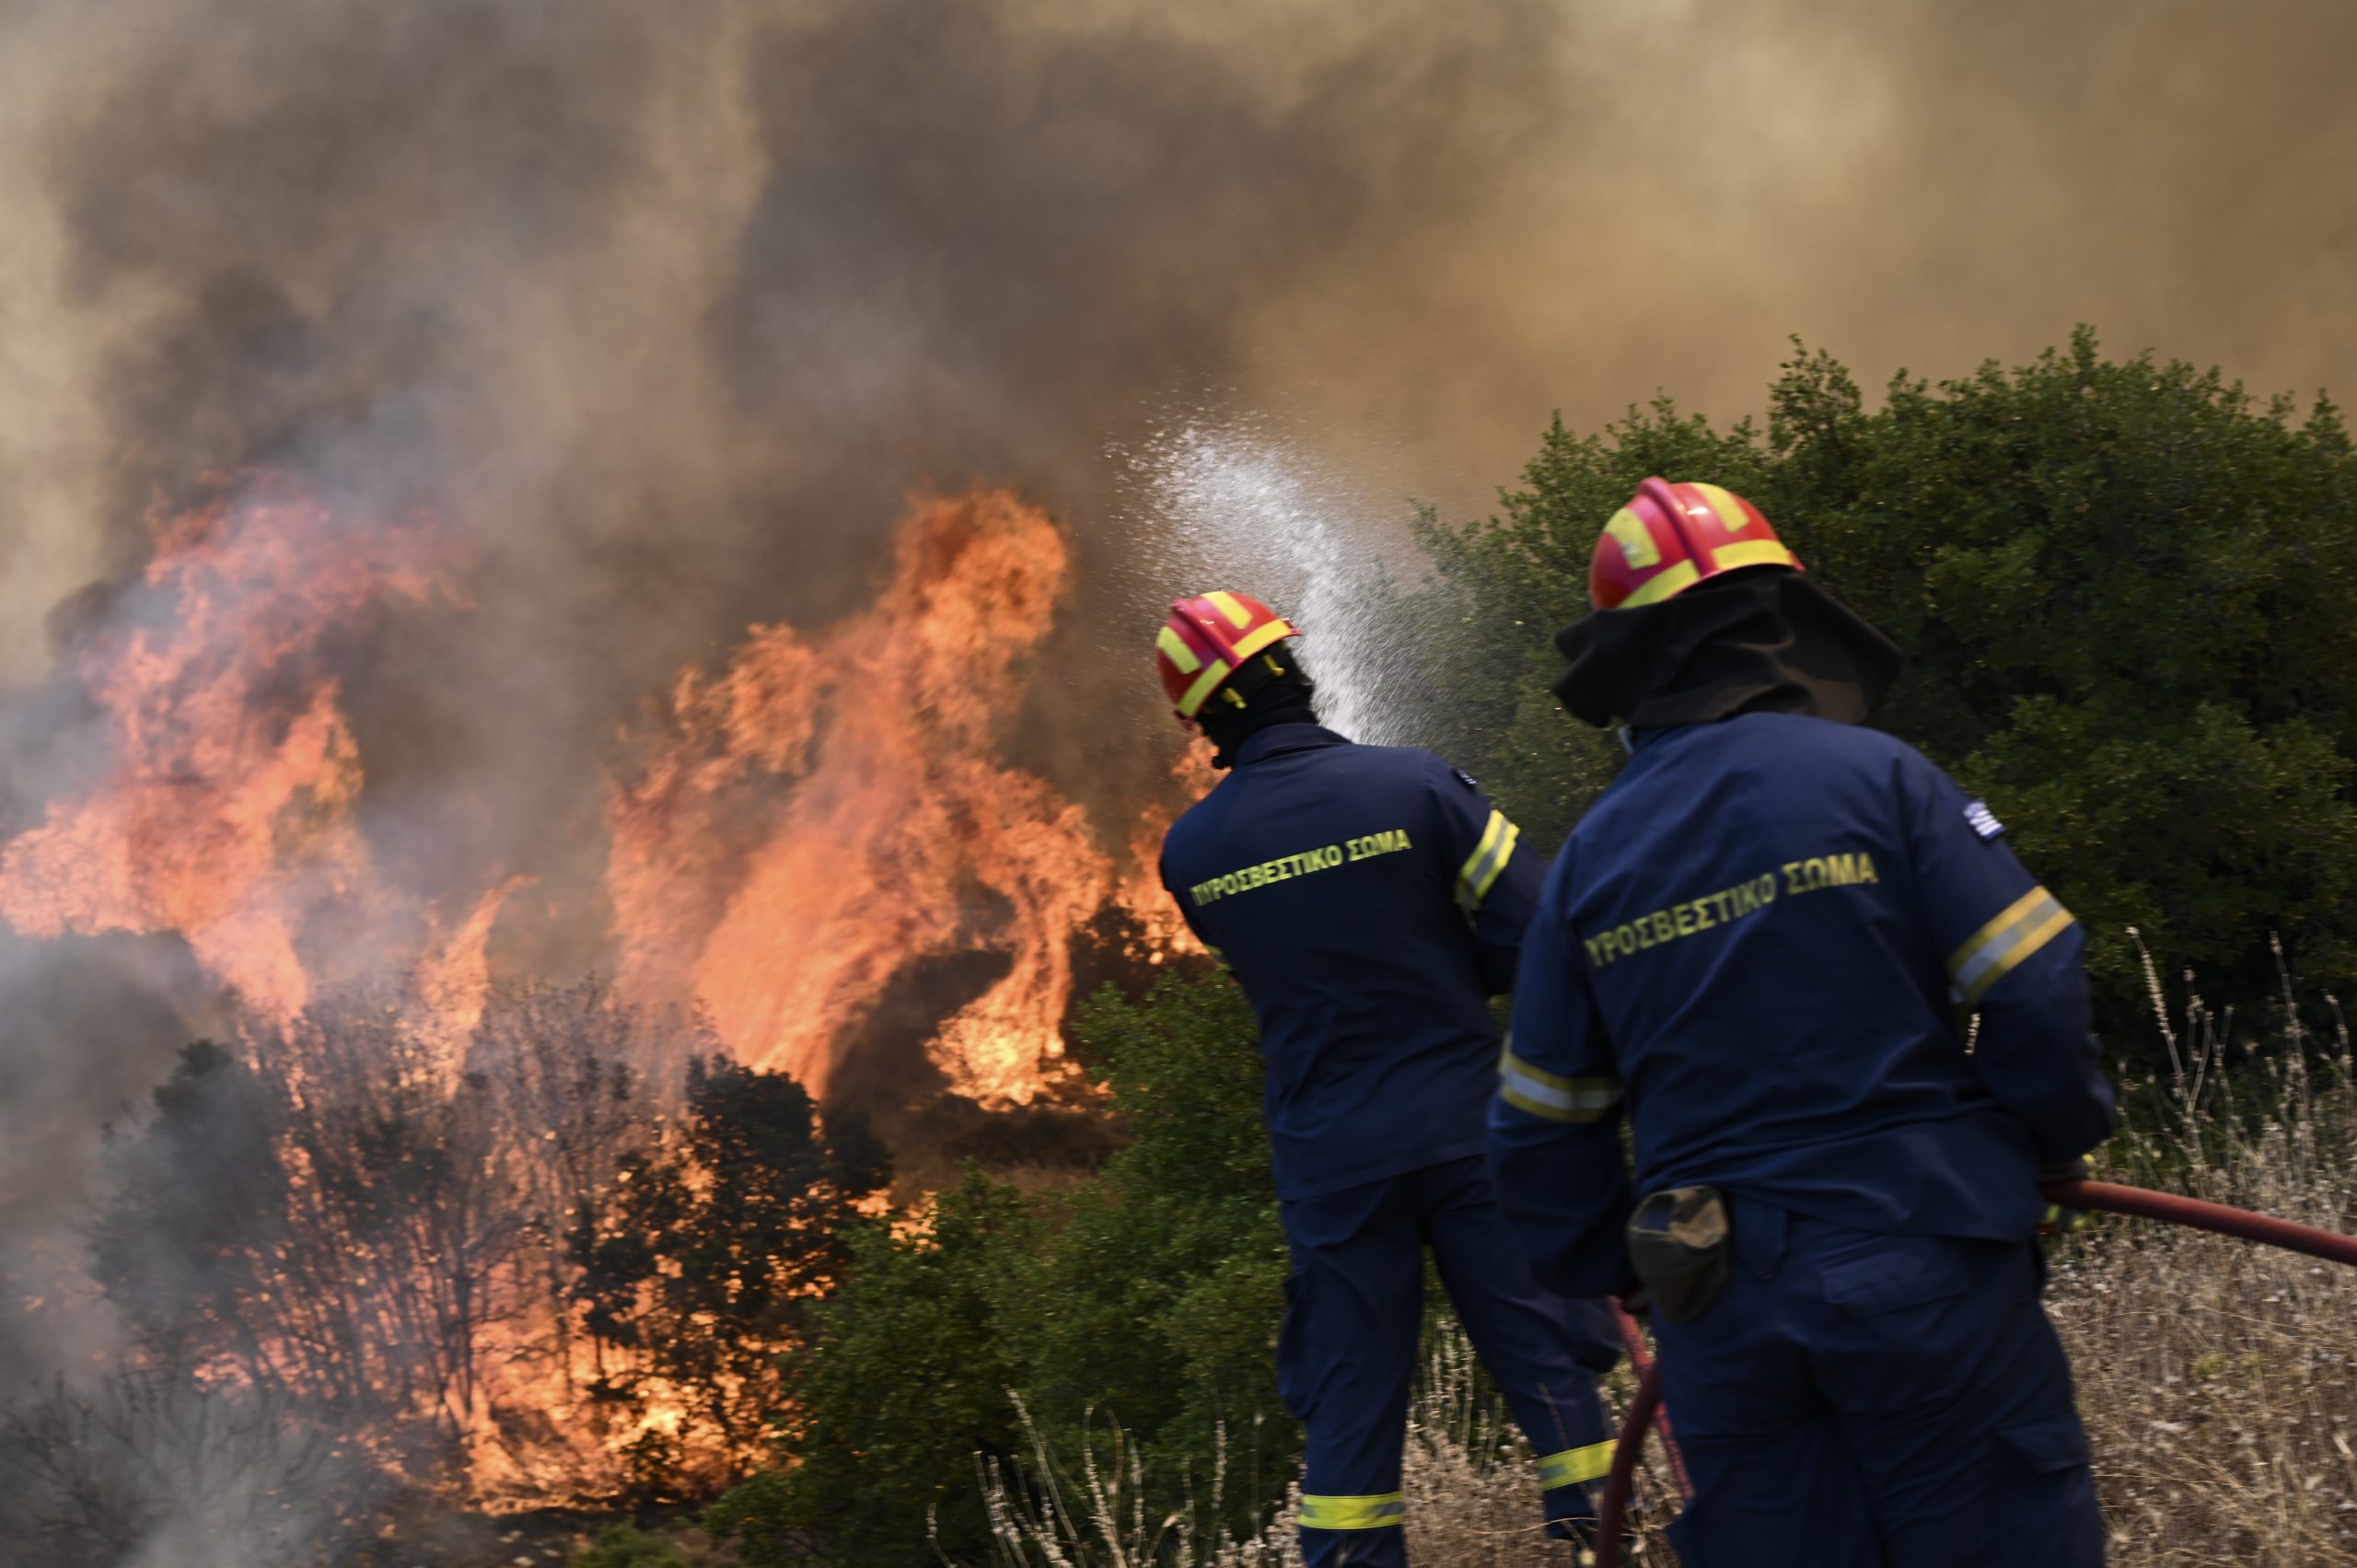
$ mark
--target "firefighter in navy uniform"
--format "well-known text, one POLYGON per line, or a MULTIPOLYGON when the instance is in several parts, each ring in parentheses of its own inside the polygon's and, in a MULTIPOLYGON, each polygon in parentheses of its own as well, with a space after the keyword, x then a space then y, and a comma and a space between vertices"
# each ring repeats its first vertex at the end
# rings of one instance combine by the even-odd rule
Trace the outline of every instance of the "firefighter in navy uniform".
POLYGON ((1595 613, 1557 638, 1572 666, 1556 689, 1570 712, 1597 725, 1621 719, 1632 757, 1559 854, 1527 940, 1490 1144, 1501 1201, 1544 1282, 1572 1293, 1648 1291, 1661 1343, 1665 1397, 1698 1493, 1672 1536, 1692 1568, 2098 1564, 2103 1536, 2065 1357, 2040 1306, 2039 1179, 2066 1173, 2110 1131, 2115 1105, 2090 1038, 2080 928, 2006 847, 2000 822, 1923 756, 1862 723, 1898 669, 1897 649, 1809 581, 1759 511, 1721 487, 1652 480, 1608 523, 1591 568, 1595 613), (1633 1184, 1617 1125, 1624 1110, 1632 1132, 1633 1184))
POLYGON ((1201 724, 1228 775, 1174 825, 1164 842, 1160 873, 1190 926, 1242 984, 1259 1020, 1276 1186, 1294 1262, 1279 1352, 1281 1391, 1307 1433, 1301 1539, 1307 1564, 1403 1565, 1401 1467, 1407 1402, 1422 1316, 1423 1254, 1429 1249, 1457 1316, 1536 1452, 1550 1533, 1583 1539, 1612 1448, 1595 1384, 1618 1355, 1608 1304, 1569 1299, 1539 1286, 1506 1233, 1482 1167, 1483 1124, 1501 1044, 1486 999, 1509 989, 1539 876, 1513 827, 1464 775, 1428 751, 1356 745, 1317 723, 1312 687, 1285 644, 1296 629, 1247 595, 1216 592, 1178 602, 1157 640, 1158 669, 1180 719, 1201 724))

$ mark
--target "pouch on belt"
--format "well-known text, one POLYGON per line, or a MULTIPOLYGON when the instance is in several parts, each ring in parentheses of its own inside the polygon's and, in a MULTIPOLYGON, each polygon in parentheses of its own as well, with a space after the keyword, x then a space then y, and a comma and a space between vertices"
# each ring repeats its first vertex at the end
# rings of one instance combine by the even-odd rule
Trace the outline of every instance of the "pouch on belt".
POLYGON ((1670 1321, 1685 1325, 1701 1318, 1717 1298, 1728 1278, 1731 1229, 1727 1209, 1719 1190, 1707 1185, 1664 1190, 1649 1195, 1638 1205, 1627 1225, 1626 1237, 1631 1262, 1655 1307, 1670 1321))

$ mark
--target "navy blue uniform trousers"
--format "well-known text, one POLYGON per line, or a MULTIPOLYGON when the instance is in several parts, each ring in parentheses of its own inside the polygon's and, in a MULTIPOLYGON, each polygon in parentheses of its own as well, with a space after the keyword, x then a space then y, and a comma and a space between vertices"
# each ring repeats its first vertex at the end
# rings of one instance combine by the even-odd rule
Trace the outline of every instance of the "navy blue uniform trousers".
POLYGON ((1694 1324, 1658 1323, 1666 1401, 1698 1493, 1671 1536, 1687 1568, 2095 1568, 2103 1562, 2103 1537, 2067 1360, 2038 1300, 2044 1272, 2035 1243, 1864 1233, 1736 1199, 1731 1203, 1736 1256, 1722 1297, 1694 1324))
MULTIPOLYGON (((1588 1449, 1610 1438, 1595 1381, 1619 1355, 1617 1330, 1606 1303, 1563 1297, 1539 1286, 1499 1213, 1482 1158, 1472 1156, 1280 1205, 1294 1260, 1279 1353, 1280 1392, 1306 1432, 1304 1494, 1364 1501, 1353 1529, 1302 1528, 1307 1568, 1342 1563, 1397 1568, 1406 1563, 1399 1505, 1376 1504, 1400 1489, 1407 1409, 1422 1320, 1423 1253, 1429 1247, 1446 1291, 1474 1348, 1538 1457, 1588 1449)), ((1549 1520, 1589 1517, 1595 1511, 1586 1487, 1569 1483, 1544 1492, 1549 1520)))

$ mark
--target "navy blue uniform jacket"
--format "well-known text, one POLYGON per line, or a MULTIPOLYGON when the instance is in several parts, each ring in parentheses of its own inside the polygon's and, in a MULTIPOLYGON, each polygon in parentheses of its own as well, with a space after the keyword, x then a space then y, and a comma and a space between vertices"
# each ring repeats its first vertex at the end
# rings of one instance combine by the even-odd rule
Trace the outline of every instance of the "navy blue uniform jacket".
POLYGON ((1628 1284, 1622 1231, 1633 1197, 1617 1125, 1624 1103, 1632 1126, 1636 1193, 1705 1183, 1860 1231, 2009 1239, 2026 1237, 2042 1214, 2036 1168, 2081 1155, 2109 1132, 2114 1103, 2091 1041, 2079 926, 2009 851, 2000 823, 1930 761, 1891 736, 1810 716, 1764 713, 1636 734, 1634 757, 1576 829, 1551 867, 1524 948, 1509 1045, 1491 1120, 1491 1152, 1501 1201, 1547 1281, 1572 1295, 1604 1295, 1628 1284))
POLYGON ((1264 1105, 1280 1197, 1303 1199, 1480 1152, 1501 1043, 1486 998, 1512 988, 1516 948, 1538 896, 1536 857, 1515 854, 1517 832, 1465 776, 1428 750, 1356 745, 1322 726, 1281 724, 1246 738, 1225 780, 1173 824, 1162 848, 1161 875, 1192 930, 1235 974, 1256 1011, 1265 1064, 1264 1105))

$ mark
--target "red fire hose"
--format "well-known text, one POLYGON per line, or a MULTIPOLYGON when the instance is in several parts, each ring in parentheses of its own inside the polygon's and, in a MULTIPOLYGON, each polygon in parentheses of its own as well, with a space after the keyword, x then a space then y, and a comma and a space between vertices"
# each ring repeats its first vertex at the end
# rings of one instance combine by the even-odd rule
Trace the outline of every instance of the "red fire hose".
POLYGON ((2357 1267, 2357 1237, 2351 1237, 2208 1202, 2122 1185, 2090 1180, 2050 1184, 2042 1190, 2049 1201, 2068 1209, 2104 1212, 2163 1221, 2246 1239, 2330 1261, 2357 1267))
MULTIPOLYGON (((1643 1331, 1633 1317, 1616 1302, 1614 1309, 1626 1353, 1642 1384, 1654 1378, 1654 1365, 1643 1331)), ((1693 1490, 1668 1414, 1658 1413, 1656 1423, 1669 1470, 1682 1496, 1691 1497, 1693 1490)), ((1656 1387, 1655 1403, 1658 1406, 1658 1390, 1656 1387)), ((1616 1465, 1620 1449, 1616 1446, 1616 1465)))
MULTIPOLYGON (((2089 1181, 2053 1183, 2041 1190, 2049 1201, 2073 1210, 2109 1213, 2162 1221, 2246 1239, 2357 1268, 2357 1238, 2220 1204, 2124 1185, 2089 1181)), ((1630 1490, 1646 1429, 1654 1421, 1661 1404, 1660 1370, 1632 1343, 1630 1357, 1640 1376, 1637 1391, 1626 1411, 1599 1510, 1596 1568, 1618 1568, 1630 1490)), ((1666 1417, 1663 1436, 1680 1493, 1689 1499, 1693 1493, 1680 1457, 1669 1442, 1666 1417)), ((1624 1339, 1631 1338, 1634 1325, 1624 1321, 1624 1339)))

